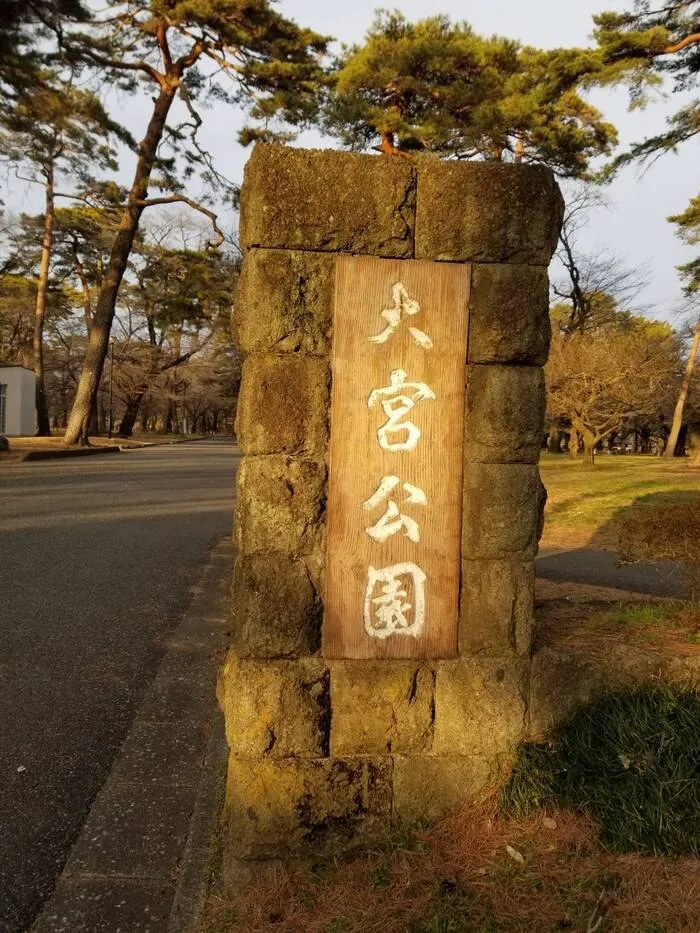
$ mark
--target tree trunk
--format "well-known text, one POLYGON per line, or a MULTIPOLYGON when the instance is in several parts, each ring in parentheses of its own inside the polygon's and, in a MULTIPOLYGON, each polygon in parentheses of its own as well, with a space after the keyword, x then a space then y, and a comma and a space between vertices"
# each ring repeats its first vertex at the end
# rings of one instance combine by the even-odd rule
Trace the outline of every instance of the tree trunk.
POLYGON ((170 399, 167 404, 163 433, 167 434, 172 433, 174 410, 173 401, 170 399))
POLYGON ((177 82, 168 82, 163 85, 157 98, 145 137, 139 146, 139 156, 132 185, 110 256, 95 307, 82 370, 65 437, 65 444, 87 443, 91 413, 94 409, 98 389, 109 345, 109 339, 119 290, 144 207, 143 202, 147 196, 150 176, 169 110, 177 90, 177 82))
POLYGON ((126 407, 117 433, 119 437, 128 438, 132 436, 134 427, 137 419, 140 406, 145 394, 145 390, 138 392, 127 399, 126 407))
POLYGON ((579 433, 576 429, 572 428, 569 438, 569 442, 568 455, 570 459, 576 459, 579 454, 579 433))
POLYGON ((595 447, 599 439, 596 435, 589 431, 585 430, 582 433, 584 449, 584 465, 592 467, 595 465, 595 447))
POLYGON ((54 215, 54 182, 53 163, 48 163, 45 191, 45 213, 40 268, 37 292, 33 340, 34 370, 36 377, 36 396, 37 436, 51 436, 51 430, 46 399, 43 348, 43 340, 49 273, 53 239, 54 215))
POLYGON ((693 465, 694 464, 700 465, 700 423, 689 426, 688 441, 693 465))
POLYGON ((696 324, 694 336, 683 380, 674 412, 671 430, 665 452, 665 457, 672 457, 676 455, 676 448, 681 430, 684 409, 700 343, 700 319, 696 324))

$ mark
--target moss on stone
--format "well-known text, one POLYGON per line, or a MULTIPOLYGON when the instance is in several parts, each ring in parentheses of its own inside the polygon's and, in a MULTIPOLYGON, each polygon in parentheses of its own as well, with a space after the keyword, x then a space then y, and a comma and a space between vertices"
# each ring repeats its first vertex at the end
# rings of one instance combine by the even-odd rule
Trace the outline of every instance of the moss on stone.
POLYGON ((327 456, 329 408, 330 366, 326 360, 300 355, 251 356, 244 362, 236 421, 236 432, 242 451, 250 455, 283 453, 296 456, 323 459, 327 456))
POLYGON ((225 718, 227 739, 232 756, 242 758, 322 757, 328 750, 328 724, 330 719, 329 675, 325 664, 319 659, 280 661, 242 659, 230 652, 221 676, 221 703, 225 718))
POLYGON ((226 804, 227 820, 226 849, 233 857, 259 859, 326 854, 347 849, 348 845, 372 844, 383 838, 390 830, 392 761, 390 757, 369 757, 322 759, 240 760, 232 757, 229 761, 226 804))
POLYGON ((495 654, 506 655, 510 652, 517 656, 526 656, 530 653, 532 638, 535 574, 534 561, 467 560, 462 563, 459 632, 459 650, 461 655, 482 654, 495 654))
POLYGON ((415 168, 406 160, 327 150, 305 150, 258 143, 246 165, 241 205, 240 239, 243 248, 260 247, 360 253, 386 257, 411 258, 413 254, 415 219, 415 168))
POLYGON ((540 367, 489 365, 468 365, 467 373, 464 456, 469 461, 488 463, 537 463, 542 445, 546 401, 544 372, 540 367))
POLYGON ((432 744, 434 712, 434 676, 429 667, 408 661, 330 661, 332 714, 330 754, 340 756, 352 754, 415 753, 429 750, 432 744))
POLYGON ((285 250, 252 249, 246 254, 237 288, 234 310, 234 317, 239 347, 244 354, 272 351, 276 353, 303 353, 326 356, 330 350, 335 259, 332 254, 285 250))
POLYGON ((475 363, 527 363, 542 366, 547 360, 551 335, 551 326, 549 314, 549 282, 546 267, 512 264, 476 264, 472 267, 469 314, 468 360, 475 363))
POLYGON ((241 657, 270 658, 293 658, 316 653, 320 646, 322 609, 305 561, 291 559, 284 555, 275 554, 252 557, 240 554, 236 562, 232 595, 232 623, 231 646, 241 657))
POLYGON ((443 661, 436 665, 434 754, 449 756, 483 756, 493 760, 500 754, 506 754, 522 740, 525 734, 527 663, 507 655, 499 658, 483 657, 465 657, 452 661, 443 661))
POLYGON ((554 253, 563 216, 564 202, 551 170, 542 166, 518 166, 495 163, 456 162, 425 159, 418 162, 418 190, 416 224, 416 258, 467 262, 532 264, 546 266, 554 253))

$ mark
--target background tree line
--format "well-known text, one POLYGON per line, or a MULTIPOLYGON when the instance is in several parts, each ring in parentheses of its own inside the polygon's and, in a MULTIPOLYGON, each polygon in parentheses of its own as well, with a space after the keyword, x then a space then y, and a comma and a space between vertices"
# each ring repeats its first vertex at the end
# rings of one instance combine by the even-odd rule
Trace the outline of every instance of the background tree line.
MULTIPOLYGON (((0 0, 1 157, 12 174, 41 188, 44 207, 38 216, 4 217, 0 271, 0 356, 36 370, 39 434, 64 426, 66 443, 86 442, 90 433, 108 428, 110 384, 117 429, 127 435, 138 425, 165 430, 230 430, 237 383, 237 364, 229 322, 237 265, 236 246, 220 218, 235 208, 238 190, 202 143, 207 104, 218 100, 248 115, 239 141, 290 140, 300 128, 314 126, 352 150, 379 149, 389 157, 470 159, 547 164, 562 179, 568 205, 553 285, 553 353, 548 369, 550 444, 559 450, 562 438, 592 461, 596 445, 627 432, 644 448, 680 452, 699 417, 694 366, 700 339, 697 307, 700 259, 682 266, 689 324, 676 328, 648 321, 639 305, 640 277, 607 251, 588 256, 579 248, 581 225, 602 184, 626 163, 655 157, 692 139, 700 130, 699 102, 685 103, 659 133, 616 156, 617 131, 586 98, 593 86, 625 84, 634 106, 643 106, 656 85, 683 92, 696 87, 700 68, 700 2, 671 2, 659 9, 642 0, 626 13, 602 13, 595 18, 595 46, 544 51, 501 36, 481 37, 467 24, 436 15, 412 24, 399 13, 379 12, 363 43, 329 54, 329 39, 287 19, 266 0, 148 0, 91 5, 75 0, 0 0), (143 103, 147 111, 138 142, 114 113, 114 92, 143 103), (115 183, 114 172, 132 166, 130 182, 115 183)), ((694 195, 686 211, 669 219, 689 246, 700 240, 700 204, 694 195)))

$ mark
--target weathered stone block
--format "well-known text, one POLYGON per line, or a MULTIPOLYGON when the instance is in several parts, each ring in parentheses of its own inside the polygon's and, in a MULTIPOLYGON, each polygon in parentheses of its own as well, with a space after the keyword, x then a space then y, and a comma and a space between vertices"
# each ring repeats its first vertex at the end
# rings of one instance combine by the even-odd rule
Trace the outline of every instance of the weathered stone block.
POLYGON ((329 354, 334 280, 335 257, 331 254, 296 251, 256 249, 247 252, 238 283, 234 308, 234 315, 239 346, 244 354, 264 352, 272 350, 278 353, 302 353, 324 355, 329 354))
POLYGON ((511 264, 477 264, 472 267, 469 313, 468 361, 475 363, 527 363, 541 366, 547 361, 551 336, 551 326, 549 312, 549 282, 546 267, 511 264))
POLYGON ((434 674, 428 667, 407 661, 342 661, 331 663, 331 702, 332 706, 331 755, 338 756, 357 754, 416 753, 430 749, 432 742, 434 698, 434 674))
POLYGON ((530 558, 536 555, 538 541, 542 531, 546 491, 541 482, 537 467, 523 464, 492 464, 466 463, 464 473, 464 495, 462 541, 462 556, 466 559, 530 558))
POLYGON ((316 658, 290 661, 265 661, 241 659, 230 653, 221 674, 219 695, 225 719, 227 739, 232 756, 238 758, 257 758, 320 757, 327 754, 330 716, 329 675, 324 663, 316 658))
POLYGON ((385 836, 390 827, 391 809, 392 762, 390 757, 369 758, 229 760, 226 807, 227 837, 224 842, 228 857, 264 859, 311 854, 317 856, 355 845, 374 844, 385 836))
POLYGON ((436 664, 434 754, 450 756, 482 756, 491 758, 508 753, 524 737, 525 731, 527 663, 508 658, 494 658, 480 657, 443 661, 436 664))
POLYGON ((554 252, 563 216, 564 202, 551 170, 541 166, 517 166, 491 163, 451 162, 435 159, 423 159, 418 162, 418 192, 416 222, 416 258, 492 263, 507 262, 547 266, 554 252))
POLYGON ((415 169, 407 160, 377 157, 327 150, 302 150, 273 145, 258 144, 246 166, 242 194, 240 236, 242 247, 298 248, 314 251, 343 251, 387 257, 412 258, 415 221, 415 169))
POLYGON ((435 822, 456 811, 469 802, 478 798, 489 785, 491 780, 491 767, 486 759, 479 757, 414 757, 394 756, 394 816, 399 821, 428 823, 435 822))
POLYGON ((304 457, 316 457, 322 459, 326 456, 328 440, 330 366, 326 360, 300 355, 252 356, 244 362, 236 421, 236 431, 240 447, 246 455, 282 453, 304 457))
POLYGON ((325 509, 326 487, 326 468, 321 464, 308 460, 297 460, 281 456, 245 457, 240 464, 237 484, 236 539, 239 550, 248 555, 281 552, 291 556, 301 555, 318 547, 319 527, 325 509))
POLYGON ((467 460, 486 463, 537 463, 542 445, 546 401, 544 372, 540 367, 489 365, 470 365, 467 369, 467 383, 465 417, 465 436, 464 455, 467 460))
POLYGON ((495 561, 476 560, 463 562, 460 604, 459 649, 461 655, 485 653, 506 654, 510 651, 520 656, 527 656, 530 652, 532 637, 535 576, 534 561, 495 561))
POLYGON ((293 658, 313 654, 320 648, 322 608, 304 560, 291 560, 282 554, 253 557, 240 554, 236 562, 232 595, 232 620, 231 647, 239 656, 263 658, 293 658))

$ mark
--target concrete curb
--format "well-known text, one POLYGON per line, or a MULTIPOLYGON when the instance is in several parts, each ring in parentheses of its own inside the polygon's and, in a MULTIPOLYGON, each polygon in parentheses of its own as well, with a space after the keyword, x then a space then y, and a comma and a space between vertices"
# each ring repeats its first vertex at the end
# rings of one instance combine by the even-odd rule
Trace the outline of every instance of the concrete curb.
POLYGON ((45 450, 32 450, 23 454, 17 449, 9 451, 14 456, 5 458, 7 462, 17 463, 32 462, 87 456, 111 453, 127 452, 131 450, 139 450, 147 448, 155 448, 187 443, 193 443, 217 439, 220 435, 212 437, 185 437, 166 441, 161 443, 153 442, 135 442, 127 444, 119 444, 111 446, 82 447, 78 448, 52 448, 45 450))
POLYGON ((94 447, 38 450, 29 451, 25 454, 20 456, 16 462, 29 462, 78 457, 121 452, 121 448, 117 446, 107 446, 103 447, 94 447))
POLYGON ((198 933, 204 915, 216 841, 216 831, 223 794, 227 752, 222 715, 215 699, 215 684, 228 642, 230 586, 235 548, 228 536, 213 547, 208 561, 191 593, 183 618, 167 642, 165 653, 109 774, 94 803, 53 892, 32 927, 32 933, 198 933))

